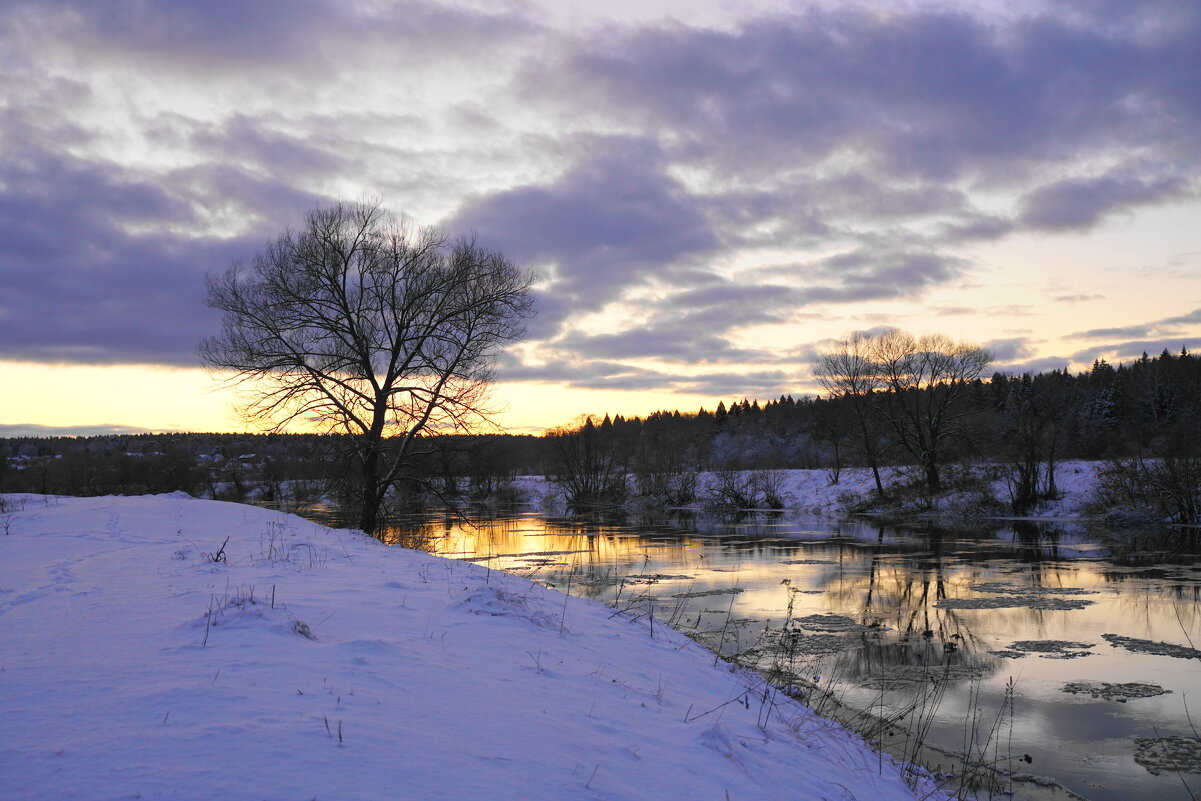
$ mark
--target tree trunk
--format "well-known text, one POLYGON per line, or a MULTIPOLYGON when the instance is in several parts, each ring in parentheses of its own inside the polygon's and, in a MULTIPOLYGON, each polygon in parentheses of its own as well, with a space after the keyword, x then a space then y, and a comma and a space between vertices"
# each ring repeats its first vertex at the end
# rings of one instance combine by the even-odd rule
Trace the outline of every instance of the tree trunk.
POLYGON ((938 493, 941 489, 941 482, 937 464, 933 459, 928 459, 924 467, 926 476, 926 482, 928 490, 931 495, 938 493))
POLYGON ((378 517, 378 508, 375 502, 374 493, 364 487, 362 502, 362 506, 359 519, 359 528, 365 533, 370 536, 374 536, 378 517))
POLYGON ((359 528, 367 535, 374 536, 377 525, 379 509, 382 499, 378 485, 379 459, 378 448, 370 445, 363 459, 361 477, 361 506, 359 518, 359 528))
POLYGON ((879 460, 875 442, 867 426, 866 417, 866 411, 856 406, 856 413, 859 421, 860 431, 863 442, 864 454, 867 458, 872 471, 878 497, 882 500, 886 497, 879 471, 879 460))

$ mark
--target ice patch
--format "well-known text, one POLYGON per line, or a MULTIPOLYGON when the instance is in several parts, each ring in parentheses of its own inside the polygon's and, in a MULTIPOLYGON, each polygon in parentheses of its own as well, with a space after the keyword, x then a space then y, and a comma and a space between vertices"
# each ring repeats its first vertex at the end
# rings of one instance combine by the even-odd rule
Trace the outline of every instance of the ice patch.
POLYGON ((1049 640, 1039 640, 1037 641, 1018 641, 1013 643, 1008 647, 1008 651, 989 651, 994 656, 1017 658, 1030 653, 1039 653, 1043 658, 1058 659, 1070 659, 1088 656, 1093 653, 1088 650, 1095 644, 1071 641, 1049 640))
POLYGON ((1075 595, 1098 594, 1099 591, 1084 588, 1070 587, 1022 586, 1000 582, 986 582, 973 585, 972 589, 978 592, 983 592, 1026 597, 1030 596, 1063 595, 1075 595))
POLYGON ((813 614, 796 619, 796 623, 803 629, 832 633, 858 633, 881 632, 889 629, 879 624, 861 624, 848 617, 835 614, 813 614))
POLYGON ((1073 694, 1087 694, 1095 698, 1124 703, 1130 699, 1153 697, 1172 692, 1154 684, 1136 682, 1124 683, 1114 683, 1091 681, 1068 682, 1063 686, 1062 691, 1073 694))
POLYGON ((1134 760, 1152 774, 1158 775, 1164 772, 1173 773, 1201 773, 1201 737, 1166 736, 1153 738, 1135 738, 1134 760))
POLYGON ((1201 650, 1168 643, 1145 640, 1114 634, 1102 634, 1103 638, 1115 647, 1120 647, 1136 653, 1167 656, 1178 658, 1194 658, 1201 659, 1201 650))
POLYGON ((938 608, 962 610, 981 609, 1026 608, 1037 610, 1052 611, 1082 609, 1094 603, 1093 601, 1080 599, 1066 599, 1032 595, 1017 596, 1001 595, 1003 596, 976 598, 950 598, 940 600, 933 605, 938 608))
POLYGON ((897 665, 889 667, 888 673, 867 677, 860 682, 863 687, 871 689, 888 689, 900 686, 977 680, 989 673, 988 667, 976 665, 960 665, 948 664, 927 666, 917 665, 897 665))

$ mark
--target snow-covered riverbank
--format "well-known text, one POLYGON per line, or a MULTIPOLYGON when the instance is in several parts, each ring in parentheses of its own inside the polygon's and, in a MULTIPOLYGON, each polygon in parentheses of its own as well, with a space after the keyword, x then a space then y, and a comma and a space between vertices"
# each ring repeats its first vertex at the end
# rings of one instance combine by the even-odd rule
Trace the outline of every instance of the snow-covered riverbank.
MULTIPOLYGON (((843 516, 850 510, 877 503, 873 474, 869 468, 847 468, 840 471, 837 483, 832 483, 831 471, 823 469, 797 469, 769 471, 786 507, 800 513, 832 517, 843 516)), ((1095 489, 1098 471, 1105 463, 1096 461, 1069 460, 1056 463, 1056 485, 1060 495, 1059 499, 1042 503, 1026 516, 1045 519, 1075 519, 1084 516, 1095 489)), ((1008 483, 1004 478, 989 475, 996 471, 984 466, 949 466, 948 473, 971 471, 978 478, 977 485, 985 491, 993 506, 987 510, 987 514, 1003 513, 1011 498, 1008 483)), ((935 511, 953 517, 973 516, 981 513, 981 495, 977 492, 949 492, 935 500, 935 511)), ((541 476, 526 476, 517 478, 516 485, 530 502, 536 505, 552 503, 561 490, 541 476)), ((881 480, 889 491, 898 486, 913 483, 916 479, 907 473, 911 468, 887 467, 881 469, 881 480)), ((697 477, 698 490, 703 492, 707 483, 714 481, 714 474, 701 472, 697 477)))
POLYGON ((5 725, 0 751, 0 798, 22 799, 194 798, 199 799, 864 799, 880 801, 926 797, 930 784, 912 790, 887 758, 881 759, 853 735, 785 697, 764 693, 760 679, 715 663, 712 654, 678 633, 480 566, 383 545, 354 532, 330 530, 280 512, 178 496, 78 498, 9 497, 8 535, 0 538, 0 705, 5 725))

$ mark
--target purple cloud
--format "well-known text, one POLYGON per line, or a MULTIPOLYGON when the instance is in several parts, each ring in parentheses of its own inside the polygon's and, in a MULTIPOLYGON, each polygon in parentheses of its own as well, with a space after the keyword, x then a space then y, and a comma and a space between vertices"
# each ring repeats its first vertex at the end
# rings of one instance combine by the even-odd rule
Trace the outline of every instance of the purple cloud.
MULTIPOLYGON (((255 250, 326 197, 325 192, 356 185, 384 196, 398 210, 443 217, 452 233, 476 228, 483 243, 543 272, 532 352, 550 360, 541 368, 505 362, 502 373, 515 379, 554 375, 578 385, 717 390, 727 381, 787 384, 783 366, 812 343, 747 343, 736 332, 797 319, 801 309, 830 316, 848 304, 915 295, 962 280, 973 268, 966 249, 1025 230, 1083 231, 1123 211, 1192 197, 1201 178, 1201 9, 1193 0, 1073 0, 1025 17, 990 17, 907 5, 883 14, 865 8, 813 9, 716 30, 673 24, 556 31, 529 11, 479 12, 429 3, 14 0, 0 10, 0 67, 8 79, 5 110, 0 111, 0 357, 95 362, 194 364, 194 342, 217 326, 202 302, 203 275, 255 250), (628 359, 780 366, 781 371, 730 378, 718 368, 702 380, 621 364, 628 359), (564 323, 619 300, 640 324, 618 333, 584 335, 564 323), (168 101, 140 104, 141 89, 188 100, 173 109, 168 101), (780 264, 726 278, 740 264, 762 264, 766 252, 780 264)), ((1192 313, 1144 325, 1079 333, 1097 339, 1150 340, 1200 322, 1192 313)), ((1013 361, 1030 357, 1018 338, 997 344, 1013 361)), ((744 394, 733 384, 714 394, 744 394)))
POLYGON ((559 180, 549 184, 522 187, 494 194, 465 206, 449 225, 456 230, 477 230, 482 241, 529 265, 545 265, 553 277, 550 290, 558 301, 539 305, 538 332, 551 332, 569 314, 598 309, 633 287, 654 280, 694 280, 693 261, 716 252, 720 243, 697 203, 677 181, 664 174, 657 149, 644 142, 619 140, 601 143, 599 151, 588 156, 559 180))
POLYGON ((1113 212, 1135 206, 1148 204, 1179 196, 1187 187, 1185 180, 1178 176, 1164 176, 1150 179, 1107 175, 1095 178, 1063 180, 1039 187, 1027 196, 1020 217, 1023 224, 1030 228, 1059 230, 1091 227, 1113 212))
POLYGON ((1012 337, 1014 338, 994 339, 984 343, 983 347, 992 353, 994 361, 1001 363, 1010 363, 1025 359, 1032 355, 1033 349, 1028 339, 1024 337, 1012 337))
POLYGON ((649 389, 717 397, 735 395, 768 398, 796 391, 797 376, 780 370, 755 371, 750 373, 740 373, 719 371, 696 374, 677 373, 633 367, 622 363, 601 360, 582 363, 578 361, 555 360, 534 366, 524 365, 510 357, 503 360, 497 376, 502 380, 567 383, 579 388, 633 391, 649 389))
POLYGON ((1178 338, 1139 339, 1110 343, 1080 350, 1072 355, 1071 360, 1078 363, 1089 363, 1100 358, 1113 362, 1138 359, 1145 353, 1155 356, 1165 351, 1174 354, 1179 353, 1182 347, 1194 346, 1199 337, 1176 337, 1178 338))
POLYGON ((815 279, 822 282, 805 290, 806 297, 812 302, 845 302, 903 296, 919 292, 931 286, 946 282, 959 275, 967 264, 965 259, 932 252, 878 252, 866 248, 860 250, 827 258, 814 265, 812 273, 815 279))
POLYGON ((1175 329, 1185 326, 1201 323, 1201 307, 1185 314, 1170 317, 1138 325, 1093 329, 1077 332, 1071 335, 1074 338, 1088 339, 1111 338, 1144 338, 1154 336, 1172 336, 1175 329))
POLYGON ((7 15, 21 23, 36 16, 39 26, 50 27, 88 49, 103 50, 131 61, 156 64, 161 68, 195 75, 197 68, 219 74, 267 68, 281 77, 305 72, 319 77, 337 72, 348 60, 385 47, 408 58, 427 59, 440 56, 452 59, 525 37, 538 30, 538 25, 516 14, 479 12, 445 6, 434 2, 406 2, 403 7, 332 0, 176 0, 167 4, 138 0, 13 0, 7 15))
POLYGON ((150 429, 133 426, 114 424, 51 426, 29 423, 31 424, 0 424, 0 438, 33 437, 54 437, 59 436, 82 437, 118 435, 134 435, 152 433, 150 429))
POLYGON ((0 238, 6 257, 0 261, 0 281, 7 289, 0 297, 0 358, 30 361, 194 365, 197 339, 215 328, 217 320, 204 305, 204 273, 222 269, 234 258, 250 256, 271 233, 265 226, 253 234, 230 238, 172 233, 198 224, 196 208, 210 198, 236 198, 252 218, 296 217, 317 200, 313 196, 260 180, 233 167, 189 168, 158 177, 66 154, 18 117, 10 114, 5 121, 5 146, 10 157, 0 164, 0 238))
POLYGON ((1114 338, 1145 337, 1149 335, 1153 329, 1152 324, 1120 327, 1097 328, 1075 333, 1071 337, 1078 338, 1094 339, 1101 338, 1114 338))
POLYGON ((722 170, 756 174, 773 171, 783 163, 817 164, 848 146, 874 162, 879 173, 941 181, 976 176, 1008 181, 1044 162, 1060 163, 1090 152, 1158 143, 1195 166, 1199 148, 1193 135, 1199 109, 1196 74, 1180 61, 1201 39, 1201 22, 1194 13, 1155 37, 1139 37, 1129 30, 1120 35, 1045 15, 1005 26, 963 14, 923 11, 877 14, 866 10, 810 11, 798 16, 755 20, 733 33, 677 27, 638 30, 587 43, 565 63, 561 93, 582 93, 581 102, 604 104, 618 118, 672 131, 680 159, 704 161, 722 170))

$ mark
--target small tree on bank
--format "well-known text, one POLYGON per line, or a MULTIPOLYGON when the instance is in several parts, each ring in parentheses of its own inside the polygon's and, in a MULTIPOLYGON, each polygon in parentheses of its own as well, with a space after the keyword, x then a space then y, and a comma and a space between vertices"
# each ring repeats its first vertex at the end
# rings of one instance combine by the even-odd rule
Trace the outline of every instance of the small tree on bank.
POLYGON ((574 507, 585 507, 618 505, 625 500, 628 492, 628 479, 620 443, 606 417, 606 424, 596 425, 590 415, 584 415, 582 423, 572 427, 557 428, 543 435, 552 444, 551 479, 563 488, 568 504, 574 507))
POLYGON ((993 383, 1002 382, 1006 389, 1000 405, 1000 452, 1007 463, 1013 512, 1024 514, 1039 501, 1058 497, 1054 468, 1062 445, 1066 418, 1075 400, 1073 390, 1066 373, 1053 371, 1032 377, 1029 373, 1009 380, 1000 375, 993 378, 993 383))
POLYGON ((296 421, 345 435, 356 474, 359 526, 373 534, 387 493, 419 456, 424 438, 437 433, 468 431, 487 417, 486 399, 498 350, 524 335, 523 320, 532 315, 531 274, 469 239, 450 240, 438 229, 412 227, 388 214, 378 203, 340 203, 310 211, 300 232, 288 231, 259 251, 249 268, 237 261, 221 275, 209 275, 207 304, 224 313, 221 335, 201 341, 202 361, 247 391, 241 413, 247 421, 281 430, 296 421))

